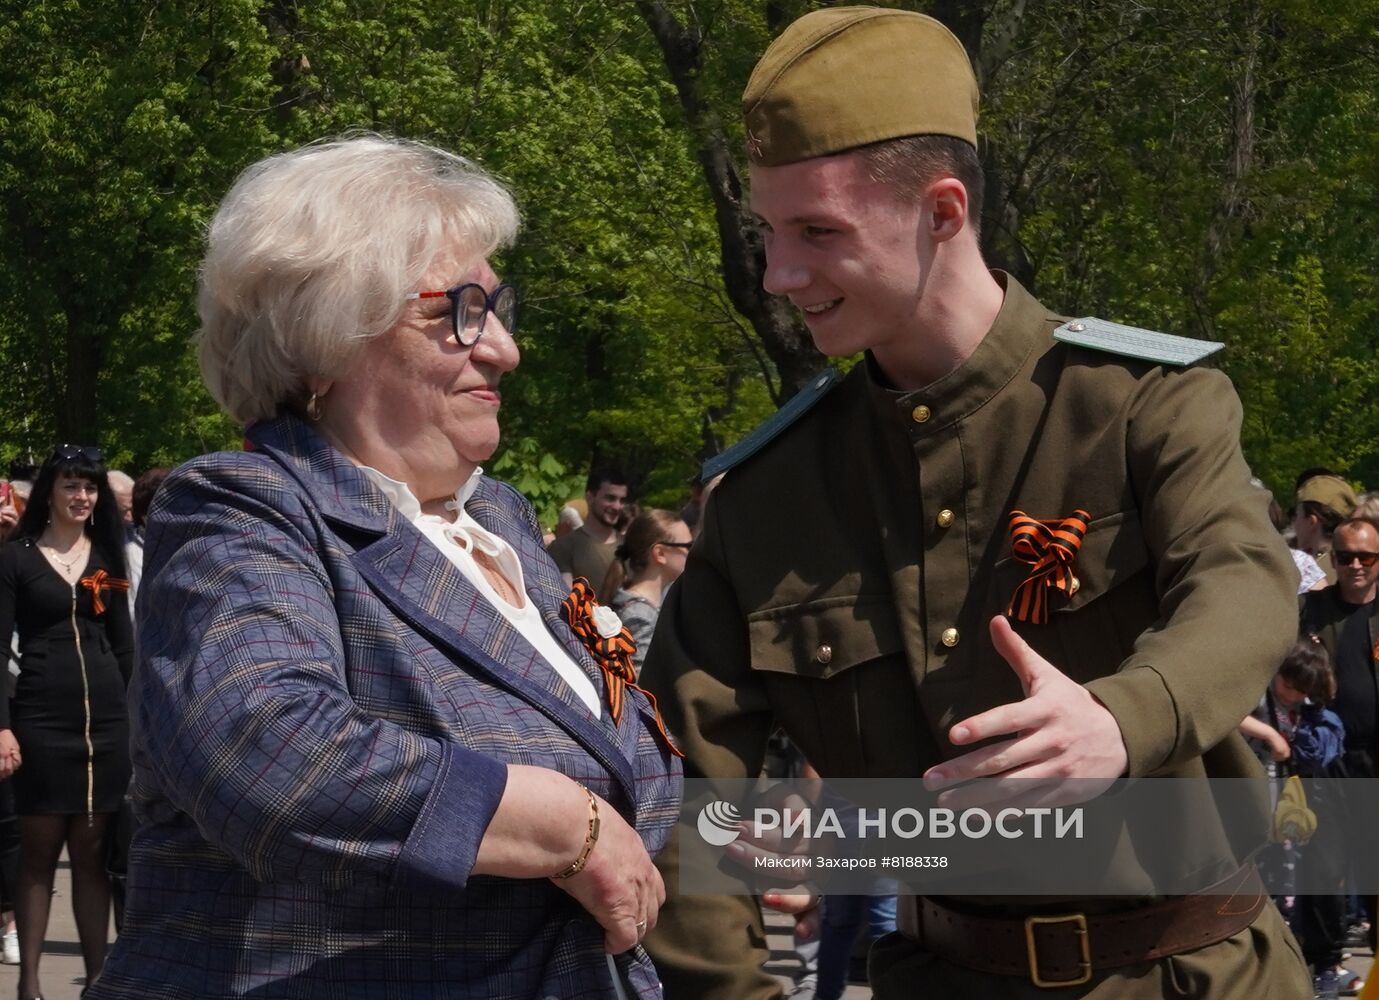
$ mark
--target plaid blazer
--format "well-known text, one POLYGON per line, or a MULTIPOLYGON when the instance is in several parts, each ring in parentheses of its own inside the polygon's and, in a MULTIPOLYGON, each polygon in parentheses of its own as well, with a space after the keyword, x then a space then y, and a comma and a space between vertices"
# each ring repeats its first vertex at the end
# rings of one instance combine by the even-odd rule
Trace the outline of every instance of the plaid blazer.
MULTIPOLYGON (((662 848, 679 808, 680 767, 655 737, 645 697, 632 692, 619 724, 595 719, 548 665, 443 555, 359 471, 295 417, 283 417, 250 429, 253 452, 209 454, 185 464, 167 479, 151 511, 138 607, 140 653, 130 688, 136 807, 143 825, 132 843, 125 923, 91 998, 562 998, 615 996, 598 925, 572 898, 548 881, 470 876, 477 848, 503 790, 507 763, 552 767, 600 793, 638 830, 652 854, 662 848)), ((486 478, 465 507, 483 526, 509 540, 522 560, 527 596, 602 693, 601 674, 558 613, 565 590, 527 502, 508 485, 486 478)), ((616 960, 635 997, 658 997, 661 991, 649 959, 639 946, 616 960)))

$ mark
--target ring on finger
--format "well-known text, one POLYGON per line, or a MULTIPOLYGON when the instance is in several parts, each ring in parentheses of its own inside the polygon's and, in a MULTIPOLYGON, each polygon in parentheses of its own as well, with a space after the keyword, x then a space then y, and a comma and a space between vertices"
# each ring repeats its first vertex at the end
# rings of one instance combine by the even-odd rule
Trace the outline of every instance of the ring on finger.
POLYGON ((638 934, 639 939, 643 937, 647 930, 647 919, 643 919, 636 922, 635 926, 638 934))

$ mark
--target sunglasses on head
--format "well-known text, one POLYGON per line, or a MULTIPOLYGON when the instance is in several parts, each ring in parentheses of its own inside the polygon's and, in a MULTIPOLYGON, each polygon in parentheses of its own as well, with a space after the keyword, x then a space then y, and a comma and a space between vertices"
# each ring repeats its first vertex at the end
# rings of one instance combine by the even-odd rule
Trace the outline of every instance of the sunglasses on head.
POLYGON ((1379 559, 1379 552, 1354 550, 1333 550, 1333 558, 1336 566, 1347 566, 1354 562, 1358 562, 1362 567, 1367 568, 1373 566, 1379 559))
POLYGON ((52 454, 52 460, 66 460, 83 459, 95 463, 103 463, 103 452, 99 448, 92 446, 81 446, 63 443, 57 446, 52 454))

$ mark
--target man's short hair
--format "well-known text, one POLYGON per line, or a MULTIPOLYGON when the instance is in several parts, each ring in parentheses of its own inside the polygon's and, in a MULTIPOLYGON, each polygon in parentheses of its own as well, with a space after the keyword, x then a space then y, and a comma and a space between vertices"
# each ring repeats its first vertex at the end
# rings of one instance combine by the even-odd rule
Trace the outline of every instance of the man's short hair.
POLYGON ((621 470, 610 466, 600 466, 591 470, 586 482, 586 492, 590 494, 596 494, 605 482, 612 485, 625 486, 629 485, 628 479, 621 470))
POLYGON ((863 159, 869 179, 890 186, 903 201, 916 202, 925 187, 940 177, 951 176, 960 181, 968 193, 968 220, 975 234, 979 236, 984 198, 985 177, 976 148, 965 140, 945 135, 929 134, 903 137, 870 144, 856 150, 863 159))
POLYGON ((1333 537, 1336 532, 1344 531, 1348 533, 1362 528, 1366 528, 1379 534, 1379 527, 1369 520, 1362 518, 1346 518, 1338 523, 1332 531, 1333 537))
POLYGON ((128 491, 132 490, 135 480, 128 474, 122 470, 114 469, 107 472, 107 479, 112 489, 116 491, 128 491))

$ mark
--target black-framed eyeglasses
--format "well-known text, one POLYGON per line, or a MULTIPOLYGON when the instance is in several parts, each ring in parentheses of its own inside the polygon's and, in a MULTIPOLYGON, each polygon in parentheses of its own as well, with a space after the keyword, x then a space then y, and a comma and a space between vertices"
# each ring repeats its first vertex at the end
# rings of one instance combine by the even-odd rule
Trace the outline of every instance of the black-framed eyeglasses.
POLYGON ((1336 566, 1347 566, 1356 561, 1364 568, 1369 568, 1379 561, 1379 552, 1351 550, 1333 550, 1333 556, 1336 566))
POLYGON ((516 333, 518 296, 514 285, 500 284, 490 293, 477 283, 466 283, 444 291, 423 291, 410 293, 405 298, 410 300, 446 297, 450 299, 452 328, 458 344, 465 347, 473 346, 482 334, 489 313, 495 314, 510 336, 516 333))
POLYGON ((103 452, 99 448, 92 446, 82 446, 65 443, 57 446, 54 450, 51 460, 59 460, 68 461, 81 458, 97 464, 103 464, 104 460, 103 452))
POLYGON ((682 542, 666 540, 662 540, 655 544, 678 548, 687 549, 692 547, 693 542, 691 541, 682 542))

